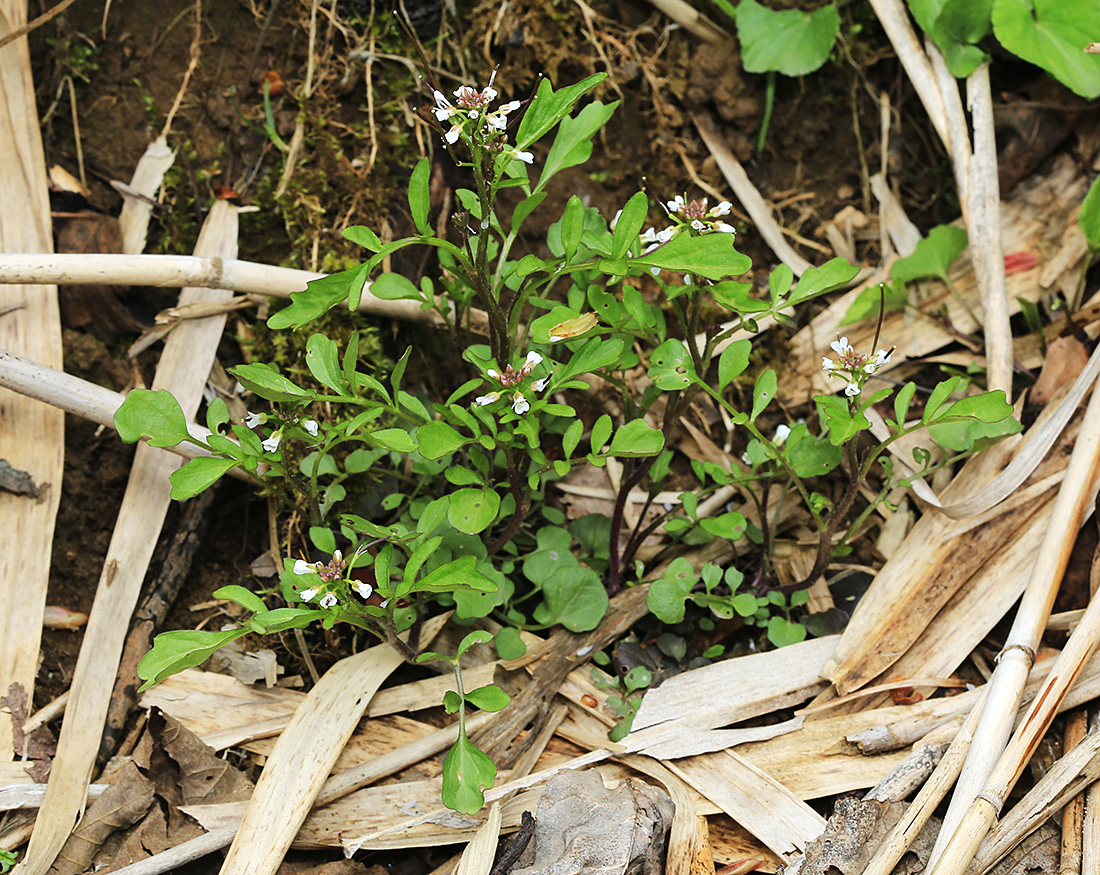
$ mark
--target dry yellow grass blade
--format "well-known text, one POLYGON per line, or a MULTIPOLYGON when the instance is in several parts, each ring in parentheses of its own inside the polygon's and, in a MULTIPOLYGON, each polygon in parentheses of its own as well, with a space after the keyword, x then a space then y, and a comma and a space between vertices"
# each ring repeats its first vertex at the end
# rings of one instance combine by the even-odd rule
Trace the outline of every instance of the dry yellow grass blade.
MULTIPOLYGON (((38 658, 56 513, 60 502, 63 467, 63 413, 39 402, 0 389, 0 443, 3 457, 13 468, 27 472, 39 490, 38 497, 0 492, 0 619, 0 695, 7 695, 10 685, 18 682, 32 697, 38 658)), ((39 129, 27 42, 25 36, 0 51, 0 152, 6 164, 0 178, 0 251, 50 253, 52 246, 47 178, 39 129)), ((0 310, 17 307, 0 317, 0 346, 54 367, 62 366, 61 332, 56 287, 43 285, 21 287, 0 285, 0 310)), ((26 0, 0 0, 0 37, 26 23, 26 0)), ((10 714, 0 711, 0 759, 12 758, 10 714)))
POLYGON ((485 822, 464 850, 460 862, 455 875, 489 875, 492 869, 502 822, 501 802, 492 803, 485 822))
MULTIPOLYGON (((74 673, 69 700, 46 795, 25 858, 16 869, 22 875, 45 875, 82 813, 128 624, 170 502, 169 475, 180 465, 180 457, 143 444, 138 447, 74 673)), ((170 336, 158 365, 153 387, 168 389, 175 395, 187 417, 195 416, 224 327, 225 315, 190 321, 170 336)), ((237 251, 237 209, 226 201, 217 201, 200 234, 196 249, 210 256, 233 258, 237 251)), ((188 287, 180 294, 181 305, 204 299, 226 299, 232 292, 188 287)))
POLYGON ((153 211, 153 201, 159 190, 165 174, 174 162, 176 152, 169 148, 163 135, 149 144, 137 165, 128 188, 117 188, 123 197, 123 205, 118 219, 123 241, 122 252, 129 254, 139 254, 144 251, 147 238, 148 225, 153 211))
MULTIPOLYGON (((310 811, 344 746, 353 733, 379 686, 402 662, 402 657, 389 644, 380 644, 336 663, 309 693, 280 737, 261 775, 221 870, 222 875, 262 875, 275 872, 310 811)), ((426 623, 421 638, 426 644, 438 633, 448 614, 426 623)))

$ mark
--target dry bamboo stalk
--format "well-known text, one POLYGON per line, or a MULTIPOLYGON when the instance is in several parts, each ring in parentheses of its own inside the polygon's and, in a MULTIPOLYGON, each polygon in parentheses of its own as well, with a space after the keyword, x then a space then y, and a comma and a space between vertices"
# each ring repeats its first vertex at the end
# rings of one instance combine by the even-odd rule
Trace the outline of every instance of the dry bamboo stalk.
MULTIPOLYGON (((241 293, 283 298, 305 289, 308 282, 322 278, 325 274, 233 259, 170 255, 70 254, 34 255, 1 253, 0 258, 0 283, 31 284, 35 283, 137 285, 163 287, 189 286, 225 289, 241 293)), ((364 288, 358 311, 402 320, 444 326, 445 322, 435 311, 422 309, 418 301, 386 300, 373 296, 368 282, 364 288)), ((484 311, 475 308, 470 311, 471 330, 483 334, 488 324, 488 318, 484 311)))
POLYGON ((889 875, 911 846, 936 808, 956 781, 973 739, 973 735, 984 706, 984 695, 968 715, 930 778, 926 781, 901 819, 887 835, 865 869, 862 875, 889 875))
MULTIPOLYGON (((0 348, 0 388, 7 389, 110 428, 114 428, 114 414, 124 401, 126 396, 76 377, 18 356, 0 348)), ((187 459, 210 454, 193 444, 181 444, 165 450, 187 459)), ((188 430, 195 437, 205 440, 210 434, 208 429, 188 418, 188 430)), ((244 480, 252 480, 245 472, 235 473, 238 469, 233 469, 230 474, 244 480)))
MULTIPOLYGON (((996 826, 981 845, 974 859, 973 866, 977 872, 986 872, 995 865, 1028 835, 1038 828, 1100 776, 1100 736, 1087 736, 1084 740, 1058 760, 1043 777, 996 826)), ((1076 861, 1080 865, 1079 854, 1076 861)))
MULTIPOLYGON (((169 476, 179 465, 179 457, 141 443, 138 447, 71 684, 70 696, 45 799, 25 858, 16 869, 22 875, 44 875, 53 863, 82 812, 126 633, 170 500, 169 476)), ((224 328, 225 316, 191 321, 174 333, 165 345, 152 386, 171 390, 187 417, 194 417, 224 328)), ((195 249, 213 256, 230 257, 237 255, 237 208, 225 201, 218 201, 204 224, 195 249)), ((187 288, 180 295, 181 303, 204 299, 226 299, 233 294, 227 291, 187 288)))
POLYGON ((624 764, 661 782, 675 804, 675 811, 668 839, 665 875, 709 875, 715 870, 709 841, 707 819, 699 814, 693 794, 687 784, 663 765, 647 757, 632 755, 621 758, 624 764))
POLYGON ((1055 715, 1058 704, 1090 654, 1100 630, 1100 600, 1094 598, 1006 751, 1005 744, 1013 725, 1019 702, 1077 533, 1096 492, 1097 473, 1100 468, 1100 392, 1094 388, 1055 508, 1050 528, 1036 556, 1033 577, 1026 590, 990 684, 987 703, 928 867, 936 875, 962 871, 975 853, 1023 765, 1055 715))
POLYGON ((919 43, 910 23, 908 12, 899 0, 871 0, 871 4, 922 102, 933 126, 947 150, 951 154, 951 141, 944 101, 930 63, 919 43))
POLYGON ((749 214, 762 237, 781 261, 789 266, 797 277, 812 265, 787 243, 773 215, 773 207, 767 203, 757 190, 709 117, 701 114, 693 114, 692 121, 735 195, 749 214))
MULTIPOLYGON (((62 492, 64 437, 64 414, 30 399, 0 390, 0 444, 3 456, 14 468, 28 472, 39 489, 39 499, 0 491, 0 648, 0 689, 5 696, 13 682, 21 685, 32 700, 36 676, 56 515, 62 492)), ((26 36, 0 50, 0 154, 5 162, 0 178, 0 250, 49 253, 52 249, 48 187, 26 36)), ((0 346, 58 368, 62 362, 61 330, 56 287, 41 284, 26 289, 0 285, 0 346)), ((0 36, 18 30, 27 20, 27 0, 0 0, 0 36)), ((0 759, 11 759, 11 715, 3 710, 0 714, 0 759)))
MULTIPOLYGON (((402 656, 389 644, 378 644, 365 651, 342 660, 329 669, 299 707, 287 728, 281 735, 259 779, 221 870, 222 875, 274 873, 317 799, 332 768, 381 683, 402 663, 402 656)), ((445 615, 428 622, 423 631, 424 643, 431 642, 447 619, 445 615)))
MULTIPOLYGON (((1080 875, 1082 854, 1082 832, 1085 804, 1085 796, 1079 792, 1066 805, 1062 814, 1062 831, 1059 875, 1080 875)), ((1088 716, 1086 710, 1078 709, 1067 715, 1063 739, 1063 750, 1069 752, 1086 737, 1088 726, 1088 716)))
POLYGON ((975 266, 975 275, 982 298, 986 358, 988 365, 988 387, 992 390, 1001 389, 1011 402, 1013 365, 1012 337, 1006 296, 1004 259, 1000 226, 1000 205, 993 109, 990 90, 988 60, 979 65, 967 80, 967 95, 974 131, 973 153, 969 164, 969 208, 967 223, 970 245, 969 250, 975 266))

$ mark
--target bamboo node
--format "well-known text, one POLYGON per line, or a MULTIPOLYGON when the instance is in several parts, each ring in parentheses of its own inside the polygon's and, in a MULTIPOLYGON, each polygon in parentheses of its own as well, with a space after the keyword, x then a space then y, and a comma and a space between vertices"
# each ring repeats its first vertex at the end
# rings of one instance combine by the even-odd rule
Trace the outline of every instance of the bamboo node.
POLYGON ((1029 668, 1034 664, 1036 655, 1035 649, 1023 643, 1013 643, 1005 646, 1002 650, 995 658, 995 662, 999 663, 1004 656, 1014 649, 1022 652, 1026 658, 1029 668))
POLYGON ((995 795, 987 792, 976 794, 974 801, 983 800, 992 806, 997 817, 999 818, 1002 810, 1004 800, 1000 799, 995 795))

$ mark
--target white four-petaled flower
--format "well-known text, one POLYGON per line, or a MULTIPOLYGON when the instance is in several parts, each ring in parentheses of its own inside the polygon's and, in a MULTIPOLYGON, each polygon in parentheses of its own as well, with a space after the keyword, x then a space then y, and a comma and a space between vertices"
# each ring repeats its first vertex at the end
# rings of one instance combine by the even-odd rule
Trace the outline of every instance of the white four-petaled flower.
POLYGON ((773 439, 773 443, 777 446, 782 446, 790 435, 791 431, 791 427, 785 424, 781 424, 777 426, 773 439))
POLYGON ((513 396, 512 405, 513 412, 518 415, 522 415, 529 411, 530 407, 530 403, 524 395, 517 391, 513 396))
POLYGON ((251 429, 263 424, 267 421, 267 415, 264 413, 252 413, 250 412, 246 414, 244 423, 247 428, 251 429))
POLYGON ((302 422, 303 427, 311 436, 316 437, 319 432, 319 425, 315 420, 309 419, 302 422))
POLYGON ((270 453, 274 453, 277 451, 281 441, 282 435, 282 431, 280 428, 262 442, 262 446, 265 451, 270 453))
POLYGON ((536 392, 542 392, 550 382, 551 377, 549 375, 534 382, 531 388, 536 392))
POLYGON ((318 573, 317 563, 310 563, 301 559, 295 561, 293 568, 293 573, 297 575, 312 574, 318 573))
POLYGON ((485 395, 476 397, 474 403, 478 406, 486 406, 493 403, 499 399, 502 393, 498 392, 492 392, 485 395))
POLYGON ((369 599, 373 592, 373 587, 371 584, 361 581, 356 581, 353 585, 355 590, 363 600, 369 599))
POLYGON ((302 601, 309 602, 319 594, 321 590, 319 586, 314 586, 300 592, 300 597, 302 601))
POLYGON ((329 608, 333 607, 337 604, 338 600, 335 594, 331 593, 327 593, 319 600, 319 605, 323 608, 329 608))

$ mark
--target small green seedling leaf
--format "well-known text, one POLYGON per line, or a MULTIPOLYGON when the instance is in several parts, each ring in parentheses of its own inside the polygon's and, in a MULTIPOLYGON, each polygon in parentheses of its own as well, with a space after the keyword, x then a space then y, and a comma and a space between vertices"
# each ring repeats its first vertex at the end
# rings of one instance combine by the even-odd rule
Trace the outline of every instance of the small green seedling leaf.
POLYGON ((162 633, 155 638, 152 649, 141 659, 136 673, 144 682, 139 689, 140 692, 183 670, 200 665, 222 646, 247 634, 250 630, 246 628, 236 628, 220 632, 212 632, 201 630, 179 630, 162 633))
POLYGON ((477 534, 491 525, 496 518, 500 505, 500 497, 493 489, 486 487, 481 489, 473 488, 463 488, 451 494, 448 512, 448 519, 455 528, 468 534, 477 534))
POLYGON ((286 403, 305 404, 314 398, 316 394, 298 386, 282 375, 271 366, 265 363, 258 362, 234 367, 229 370, 245 388, 270 401, 286 403))
POLYGON ((505 627, 496 634, 495 645, 498 657, 504 660, 516 659, 525 656, 528 650, 519 629, 512 627, 505 627))
POLYGON ((243 464, 238 460, 218 458, 199 457, 189 461, 170 475, 171 491, 172 500, 185 501, 199 494, 211 486, 230 470, 243 464))
POLYGON ((775 396, 777 389, 777 377, 774 370, 768 369, 759 375, 754 386, 752 412, 750 416, 750 421, 755 421, 775 396))
POLYGON ((558 567, 542 584, 544 602, 533 612, 536 622, 547 625, 558 624, 573 632, 586 632, 596 628, 606 612, 609 602, 606 591, 597 573, 585 565, 558 567))
POLYGON ((472 647, 479 644, 486 644, 493 640, 492 634, 484 630, 477 630, 466 635, 462 640, 457 648, 456 657, 460 658, 472 647))
POLYGON ((504 709, 511 702, 508 694, 495 685, 486 685, 466 693, 466 701, 484 712, 496 712, 504 709))
POLYGON ((228 585, 215 590, 212 594, 214 598, 233 602, 254 613, 264 612, 268 610, 262 599, 250 590, 240 585, 228 585))
POLYGON ((446 807, 465 815, 474 815, 484 806, 484 790, 492 787, 496 774, 496 767, 488 756, 478 749, 462 733, 446 756, 443 765, 443 778, 442 801, 446 807))
POLYGON ((314 334, 308 339, 306 347, 306 364, 314 378, 323 385, 342 395, 346 390, 343 371, 340 363, 338 350, 336 344, 323 334, 314 334))
POLYGON ((652 428, 643 420, 637 419, 625 424, 617 430, 608 451, 609 455, 621 458, 644 457, 657 455, 664 448, 664 436, 660 430, 652 428))
POLYGON ((752 349, 751 340, 743 339, 728 344, 722 351, 719 357, 718 368, 718 387, 720 391, 725 389, 728 385, 746 369, 752 349))
POLYGON ((408 189, 408 199, 412 217, 419 234, 430 236, 432 232, 428 222, 428 215, 430 203, 429 177, 430 173, 430 162, 428 158, 421 158, 411 174, 408 189))
POLYGON ((421 455, 429 459, 440 459, 452 454, 470 441, 464 437, 454 428, 441 420, 435 420, 419 427, 417 431, 417 441, 421 455))

